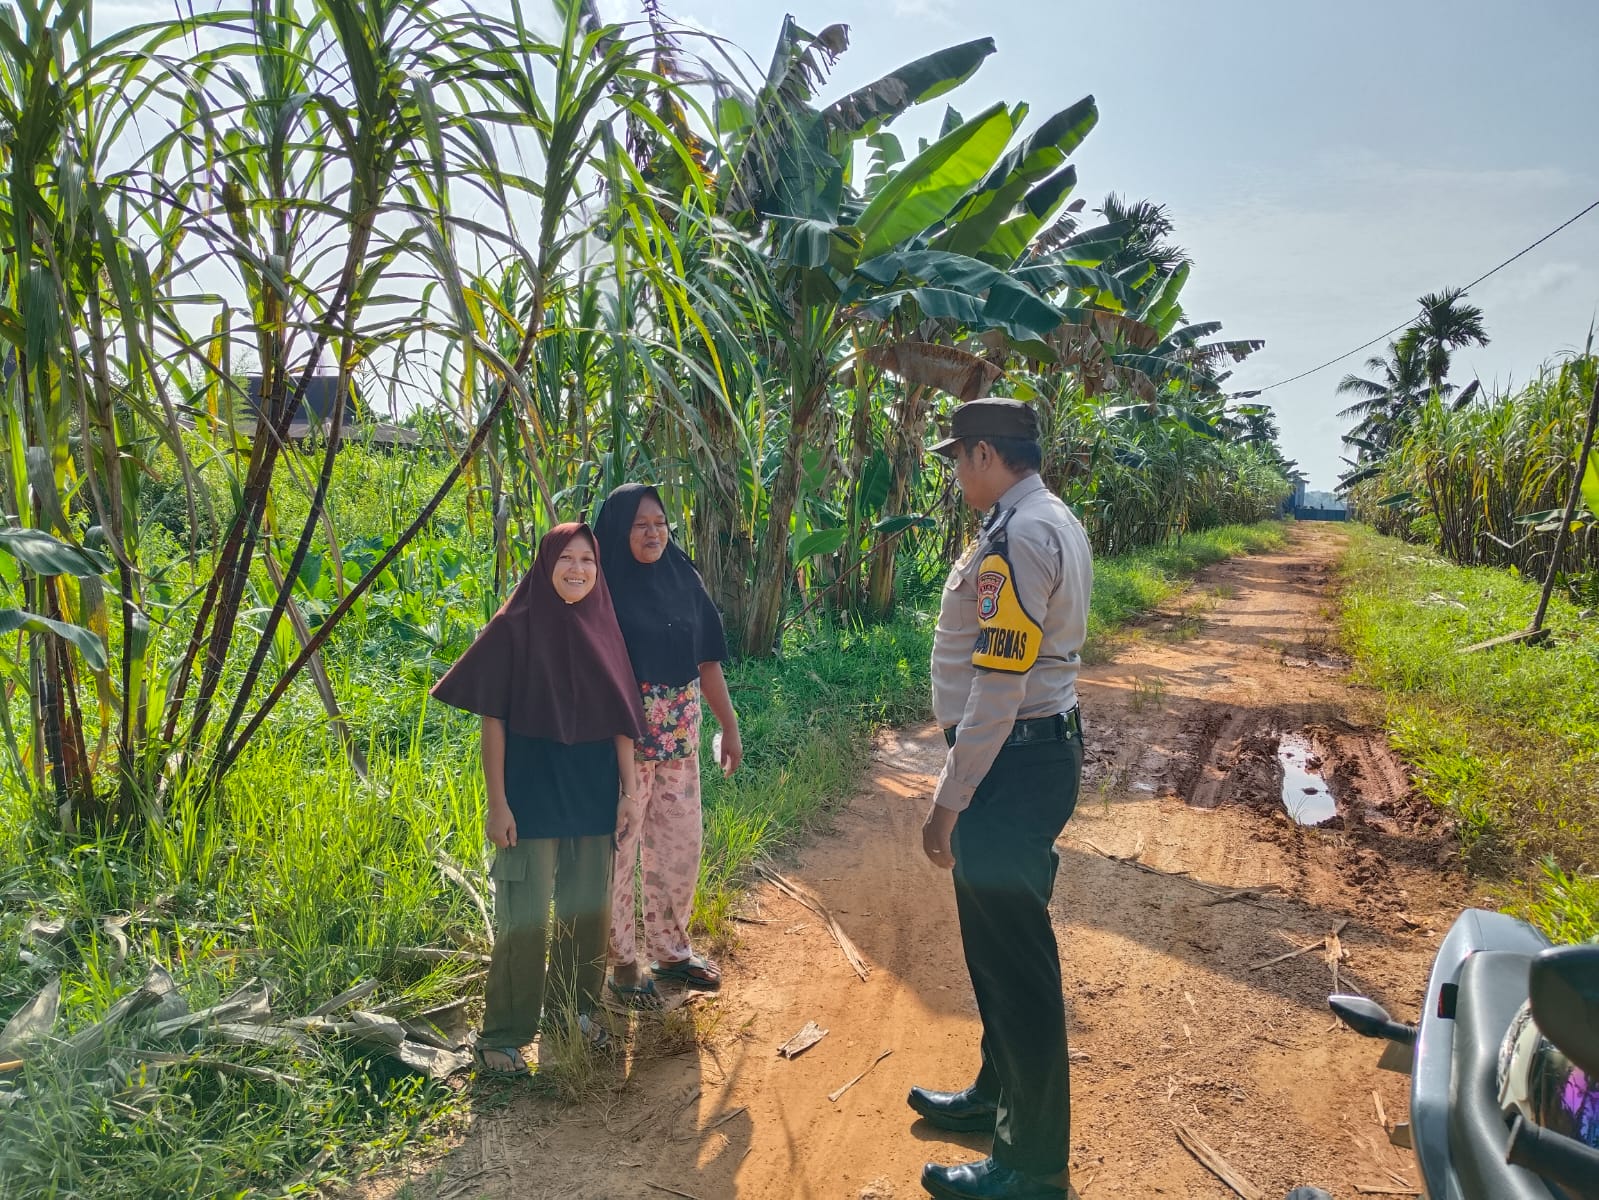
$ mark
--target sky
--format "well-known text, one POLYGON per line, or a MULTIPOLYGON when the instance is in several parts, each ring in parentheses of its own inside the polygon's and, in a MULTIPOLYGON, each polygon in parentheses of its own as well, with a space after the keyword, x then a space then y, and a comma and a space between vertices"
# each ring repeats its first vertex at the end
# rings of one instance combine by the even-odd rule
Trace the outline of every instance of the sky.
MULTIPOLYGON (((992 35, 998 50, 966 85, 894 124, 906 145, 935 132, 946 100, 968 115, 998 100, 1029 102, 1031 125, 1090 93, 1098 100, 1100 123, 1076 154, 1080 196, 1095 207, 1109 191, 1166 204, 1195 267, 1182 299, 1190 319, 1222 321, 1226 337, 1264 338, 1267 346, 1236 369, 1229 388, 1256 389, 1324 363, 1414 316, 1419 295, 1472 281, 1599 199, 1599 5, 1590 0, 1350 0, 1334 5, 1288 0, 1141 0, 1140 4, 1075 0, 789 0, 662 0, 667 15, 727 39, 750 53, 763 73, 786 11, 812 33, 835 21, 850 25, 851 46, 832 71, 824 103, 946 45, 992 35)), ((1471 292, 1493 341, 1457 354, 1452 378, 1492 386, 1520 383, 1559 354, 1581 349, 1599 312, 1599 215, 1598 209, 1471 292)), ((1313 490, 1331 488, 1342 468, 1337 382, 1383 345, 1264 395, 1279 416, 1284 451, 1299 462, 1313 490)), ((638 14, 637 0, 598 0, 604 16, 621 20, 638 14)))

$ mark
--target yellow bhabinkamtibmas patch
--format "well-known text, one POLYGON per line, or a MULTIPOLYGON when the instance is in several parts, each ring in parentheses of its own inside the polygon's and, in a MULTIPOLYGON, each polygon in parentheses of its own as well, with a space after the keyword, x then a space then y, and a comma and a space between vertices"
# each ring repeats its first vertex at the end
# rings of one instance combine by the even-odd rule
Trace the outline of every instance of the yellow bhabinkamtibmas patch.
POLYGON ((973 650, 972 663, 976 668, 1015 673, 1029 671, 1038 658, 1042 629, 1026 612, 1017 596, 1011 565, 1001 553, 991 552, 983 559, 976 581, 979 603, 980 630, 973 650))

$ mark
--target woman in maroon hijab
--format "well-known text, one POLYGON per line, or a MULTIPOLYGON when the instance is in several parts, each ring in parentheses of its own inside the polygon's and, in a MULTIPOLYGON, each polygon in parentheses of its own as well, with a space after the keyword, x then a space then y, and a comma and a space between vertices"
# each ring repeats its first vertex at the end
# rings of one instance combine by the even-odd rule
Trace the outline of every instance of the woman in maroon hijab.
POLYGON ((546 1014, 576 1014, 580 1034, 597 1045, 607 1040, 598 1015, 607 952, 613 849, 619 805, 634 792, 633 741, 642 735, 642 705, 589 526, 574 523, 557 526, 543 538, 531 570, 470 648, 432 690, 436 700, 481 716, 481 757, 488 798, 486 833, 497 849, 491 875, 495 882, 496 935, 486 988, 486 1010, 476 1055, 481 1068, 499 1073, 526 1074, 529 1069, 520 1049, 533 1041, 546 1014))

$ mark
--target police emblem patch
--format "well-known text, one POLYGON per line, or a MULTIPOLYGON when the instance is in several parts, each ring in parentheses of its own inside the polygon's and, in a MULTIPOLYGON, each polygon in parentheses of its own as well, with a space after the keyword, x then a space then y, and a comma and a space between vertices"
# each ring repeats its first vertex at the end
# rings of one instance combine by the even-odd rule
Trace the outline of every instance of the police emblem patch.
POLYGON ((991 621, 998 614, 1001 594, 1008 580, 1005 572, 993 570, 984 570, 977 578, 977 590, 979 598, 979 618, 984 621, 991 621))

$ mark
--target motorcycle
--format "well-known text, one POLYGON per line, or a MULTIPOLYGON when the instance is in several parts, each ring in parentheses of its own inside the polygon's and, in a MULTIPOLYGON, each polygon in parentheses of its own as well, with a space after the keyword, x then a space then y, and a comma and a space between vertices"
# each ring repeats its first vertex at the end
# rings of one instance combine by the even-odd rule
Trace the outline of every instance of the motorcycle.
MULTIPOLYGON (((1353 1032, 1388 1043, 1378 1065, 1411 1074, 1409 1138, 1427 1200, 1599 1200, 1599 1149, 1531 1122, 1520 1112, 1509 1122, 1500 1103, 1500 1064, 1507 1033, 1525 1003, 1538 1033, 1570 1062, 1567 1105, 1594 1103, 1592 1089, 1599 1087, 1599 944, 1553 946, 1531 925, 1501 913, 1468 909, 1454 923, 1436 955, 1419 1021, 1413 1025, 1397 1021, 1376 1002, 1354 994, 1329 996, 1329 1007, 1353 1032)), ((1291 1200, 1327 1195, 1308 1188, 1291 1193, 1291 1200)))

